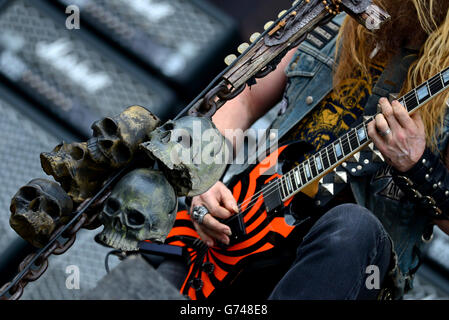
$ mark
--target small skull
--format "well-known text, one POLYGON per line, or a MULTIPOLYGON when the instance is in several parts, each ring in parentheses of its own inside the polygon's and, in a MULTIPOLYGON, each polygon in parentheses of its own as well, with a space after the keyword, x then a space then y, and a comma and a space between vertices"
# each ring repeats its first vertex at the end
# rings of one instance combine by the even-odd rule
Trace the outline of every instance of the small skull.
POLYGON ((149 169, 140 168, 132 171, 123 177, 112 190, 111 194, 106 201, 103 209, 100 215, 100 220, 104 226, 103 231, 95 237, 95 240, 101 244, 125 251, 133 251, 138 250, 138 241, 149 240, 156 242, 164 242, 174 223, 176 217, 177 207, 177 198, 174 190, 161 172, 149 169))
POLYGON ((227 158, 229 155, 227 141, 209 119, 189 116, 173 121, 169 121, 151 133, 149 141, 141 144, 141 147, 146 151, 149 156, 158 160, 168 179, 175 188, 179 196, 194 196, 205 192, 220 179, 226 168, 227 158))
POLYGON ((41 153, 40 157, 41 161, 41 165, 45 173, 54 177, 55 180, 58 181, 75 203, 80 203, 93 195, 99 188, 106 177, 108 170, 92 161, 87 150, 87 143, 72 143, 70 144, 62 143, 55 147, 53 151, 49 153, 41 153))
POLYGON ((10 225, 21 237, 36 247, 42 248, 47 243, 53 231, 61 225, 69 220, 71 216, 73 205, 72 201, 63 189, 55 182, 43 179, 35 179, 19 189, 12 199, 10 207, 11 214, 10 219, 10 225))
POLYGON ((138 149, 139 144, 148 139, 148 134, 158 126, 160 121, 156 116, 141 106, 131 106, 120 114, 112 118, 108 117, 96 122, 92 126, 93 132, 93 136, 88 142, 88 149, 91 156, 94 161, 114 168, 118 168, 128 163, 132 158, 134 154, 138 149))

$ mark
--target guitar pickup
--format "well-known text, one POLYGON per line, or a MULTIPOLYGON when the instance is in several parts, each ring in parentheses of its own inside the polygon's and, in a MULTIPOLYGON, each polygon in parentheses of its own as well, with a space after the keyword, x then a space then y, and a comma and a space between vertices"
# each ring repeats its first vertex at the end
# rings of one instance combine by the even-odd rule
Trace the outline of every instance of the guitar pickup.
POLYGON ((283 204, 279 190, 277 187, 273 187, 273 184, 277 184, 278 183, 278 179, 274 179, 276 180, 273 180, 268 184, 266 188, 267 192, 263 192, 264 203, 268 214, 274 211, 278 208, 283 204))
POLYGON ((229 238, 230 238, 230 242, 231 244, 239 240, 242 236, 246 235, 246 230, 245 225, 243 219, 243 215, 241 214, 237 214, 223 221, 223 223, 230 227, 232 234, 229 238))

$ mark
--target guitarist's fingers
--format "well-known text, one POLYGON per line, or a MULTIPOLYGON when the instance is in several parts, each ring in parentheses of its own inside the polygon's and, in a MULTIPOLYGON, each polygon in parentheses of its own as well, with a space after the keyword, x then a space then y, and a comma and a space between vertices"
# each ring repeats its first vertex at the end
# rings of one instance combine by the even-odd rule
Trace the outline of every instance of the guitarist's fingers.
POLYGON ((204 231, 211 231, 215 234, 220 235, 217 239, 224 238, 223 235, 231 235, 232 233, 230 227, 222 223, 221 223, 210 214, 208 214, 204 217, 202 226, 204 231))
POLYGON ((424 123, 422 119, 420 111, 419 111, 417 112, 416 112, 412 115, 411 116, 412 120, 414 121, 416 126, 420 132, 425 132, 425 128, 424 123))
POLYGON ((385 142, 382 138, 377 131, 376 126, 376 121, 374 120, 370 122, 369 122, 367 126, 367 128, 368 134, 371 139, 379 150, 382 151, 385 147, 385 142))
POLYGON ((198 223, 194 222, 193 223, 195 228, 198 234, 203 241, 204 242, 210 247, 212 247, 214 244, 214 239, 202 230, 198 223))
POLYGON ((212 246, 214 242, 214 239, 218 240, 228 245, 230 240, 228 236, 231 232, 229 227, 220 223, 214 218, 209 214, 204 217, 203 223, 204 224, 200 225, 196 222, 194 222, 195 227, 197 231, 201 238, 205 241, 208 246, 212 246))
POLYGON ((220 190, 220 199, 223 206, 232 213, 232 212, 237 213, 239 213, 239 209, 236 201, 231 191, 227 188, 224 188, 220 190))
POLYGON ((381 108, 382 113, 392 131, 396 131, 402 127, 396 118, 392 105, 390 103, 387 98, 382 98, 379 100, 379 104, 381 108))
MULTIPOLYGON (((220 205, 221 195, 222 191, 219 191, 219 193, 209 193, 203 194, 201 199, 204 204, 209 211, 210 214, 221 219, 226 219, 230 217, 232 215, 230 211, 220 205)), ((228 188, 223 187, 226 189, 228 188)))

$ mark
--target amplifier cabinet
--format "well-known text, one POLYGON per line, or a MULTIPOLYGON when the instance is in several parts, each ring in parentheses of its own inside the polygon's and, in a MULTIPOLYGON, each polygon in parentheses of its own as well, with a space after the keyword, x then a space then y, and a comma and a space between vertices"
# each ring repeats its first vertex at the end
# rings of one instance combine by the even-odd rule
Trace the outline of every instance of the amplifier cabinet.
POLYGON ((101 117, 118 114, 131 104, 144 106, 162 119, 170 117, 174 113, 175 94, 155 78, 143 74, 83 30, 67 29, 65 23, 67 16, 37 0, 15 0, 6 2, 2 7, 0 14, 0 77, 16 90, 29 96, 43 108, 82 136, 87 137, 91 135, 90 125, 101 117))
POLYGON ((77 5, 80 11, 81 28, 88 26, 119 47, 126 53, 136 58, 177 88, 188 99, 191 95, 204 88, 210 80, 224 68, 223 60, 230 50, 234 50, 239 40, 237 25, 232 19, 204 0, 172 0, 168 1, 158 0, 51 0, 50 2, 60 4, 60 10, 65 12, 65 8, 70 5, 77 5))

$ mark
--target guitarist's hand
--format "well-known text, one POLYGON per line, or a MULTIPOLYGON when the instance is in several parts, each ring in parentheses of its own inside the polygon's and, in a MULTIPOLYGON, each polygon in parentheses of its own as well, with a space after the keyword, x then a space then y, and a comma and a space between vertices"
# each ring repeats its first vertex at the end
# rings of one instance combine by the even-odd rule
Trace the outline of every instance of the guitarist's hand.
POLYGON ((218 182, 205 193, 192 199, 192 204, 190 210, 191 213, 195 206, 205 206, 208 210, 210 214, 207 214, 204 218, 203 222, 200 226, 196 221, 192 221, 196 230, 203 241, 210 247, 214 245, 214 241, 217 240, 225 244, 229 244, 231 232, 230 228, 226 225, 219 222, 216 218, 224 219, 228 218, 232 215, 239 212, 236 200, 234 198, 231 191, 221 182, 218 182))
POLYGON ((397 100, 390 104, 387 98, 381 98, 379 102, 382 112, 376 116, 375 120, 368 123, 368 134, 376 146, 385 158, 387 163, 402 172, 406 172, 414 166, 423 154, 426 146, 426 136, 423 121, 418 111, 410 116, 406 109, 397 100))

